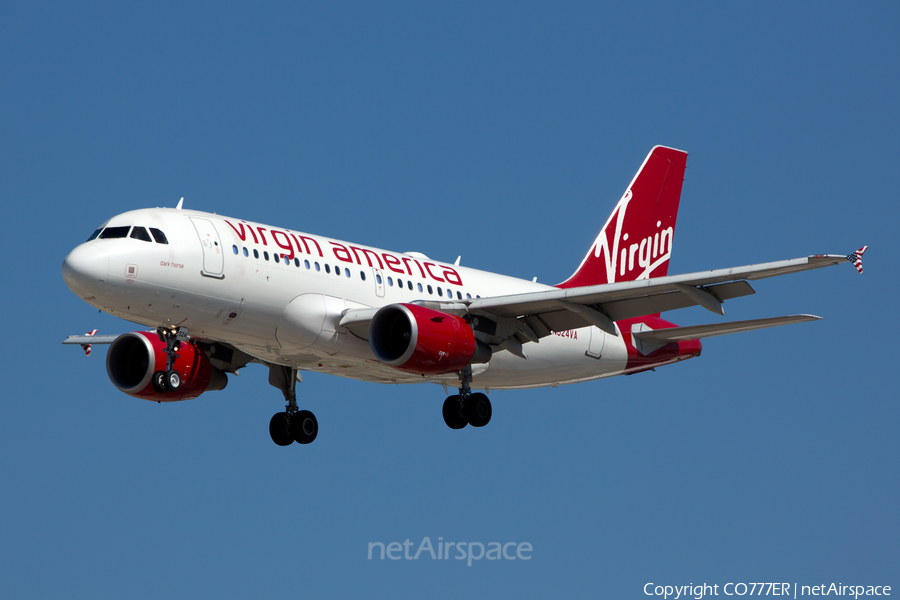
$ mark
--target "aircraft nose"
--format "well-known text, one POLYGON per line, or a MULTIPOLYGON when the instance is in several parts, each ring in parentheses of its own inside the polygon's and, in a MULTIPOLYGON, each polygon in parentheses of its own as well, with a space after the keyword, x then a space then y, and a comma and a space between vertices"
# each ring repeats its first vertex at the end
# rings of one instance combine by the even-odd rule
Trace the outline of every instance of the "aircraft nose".
POLYGON ((70 289, 81 297, 96 295, 106 284, 109 268, 109 261, 108 254, 96 244, 86 243, 79 246, 72 250, 64 260, 62 266, 63 278, 70 289))

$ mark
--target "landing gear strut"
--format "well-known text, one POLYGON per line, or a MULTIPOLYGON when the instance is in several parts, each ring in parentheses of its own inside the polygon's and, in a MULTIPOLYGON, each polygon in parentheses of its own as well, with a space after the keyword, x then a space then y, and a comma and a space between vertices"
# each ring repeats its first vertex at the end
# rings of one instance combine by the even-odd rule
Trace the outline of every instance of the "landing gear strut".
POLYGON ((296 399, 297 370, 289 367, 274 364, 269 366, 269 383, 283 392, 287 404, 285 412, 276 413, 270 421, 269 428, 271 438, 278 446, 287 446, 295 442, 302 444, 311 443, 317 437, 318 429, 317 421, 313 413, 307 410, 298 410, 296 399))
POLYGON ((492 409, 490 401, 484 393, 471 393, 470 386, 472 379, 472 370, 470 365, 458 373, 461 384, 459 394, 449 396, 445 401, 443 407, 443 418, 448 427, 452 429, 463 429, 467 424, 475 427, 482 427, 488 424, 492 415, 492 409))
POLYGON ((172 328, 165 328, 159 327, 157 331, 159 339, 166 344, 165 352, 167 356, 166 369, 154 372, 151 382, 153 388, 157 393, 176 392, 180 389, 182 382, 181 374, 173 368, 178 356, 181 344, 188 341, 188 328, 180 327, 176 330, 172 328))

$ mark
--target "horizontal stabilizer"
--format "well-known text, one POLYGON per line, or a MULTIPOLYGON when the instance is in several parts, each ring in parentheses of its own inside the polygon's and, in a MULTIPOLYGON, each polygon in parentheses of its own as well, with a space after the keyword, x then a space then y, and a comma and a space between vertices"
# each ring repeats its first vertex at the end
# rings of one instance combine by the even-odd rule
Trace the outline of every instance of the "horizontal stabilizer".
POLYGON ((633 337, 643 342, 654 344, 660 344, 697 339, 772 327, 817 320, 822 318, 814 315, 792 315, 779 317, 714 324, 669 328, 653 330, 649 330, 633 333, 633 337))

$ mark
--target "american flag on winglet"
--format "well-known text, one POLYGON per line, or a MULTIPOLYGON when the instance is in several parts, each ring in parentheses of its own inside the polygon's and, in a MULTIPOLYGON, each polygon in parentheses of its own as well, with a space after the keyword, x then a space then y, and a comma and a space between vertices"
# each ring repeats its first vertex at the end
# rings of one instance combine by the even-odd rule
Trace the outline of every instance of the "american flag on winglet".
MULTIPOLYGON (((87 357, 91 355, 91 344, 83 344, 82 347, 87 357)), ((95 336, 98 330, 96 329, 95 329, 85 334, 87 336, 95 336)))
POLYGON ((854 264, 860 274, 864 273, 863 272, 862 261, 862 256, 867 250, 868 246, 864 246, 852 253, 847 256, 847 260, 854 264))

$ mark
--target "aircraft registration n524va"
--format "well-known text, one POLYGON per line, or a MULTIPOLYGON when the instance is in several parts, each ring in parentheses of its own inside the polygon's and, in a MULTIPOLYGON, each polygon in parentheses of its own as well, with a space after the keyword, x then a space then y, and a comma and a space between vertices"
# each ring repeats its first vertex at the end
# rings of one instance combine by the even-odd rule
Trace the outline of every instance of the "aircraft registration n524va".
POLYGON ((687 153, 658 145, 651 150, 574 274, 556 287, 477 270, 410 252, 394 252, 199 211, 161 208, 130 211, 111 218, 66 257, 61 270, 68 287, 91 306, 151 329, 114 336, 71 336, 62 343, 82 345, 89 354, 91 344, 111 344, 106 359, 108 377, 119 390, 136 397, 162 402, 190 399, 225 387, 228 375, 255 361, 269 367, 269 383, 283 391, 287 406, 270 420, 270 434, 275 444, 308 443, 316 438, 319 426, 313 413, 298 409, 295 390, 300 370, 316 371, 378 383, 434 383, 459 389, 444 400, 443 417, 449 428, 482 427, 490 421, 493 408, 484 390, 555 386, 647 370, 700 355, 701 338, 819 319, 809 314, 681 327, 660 318, 661 312, 698 305, 723 315, 723 301, 755 293, 749 281, 849 262, 862 272, 861 259, 866 246, 848 255, 820 255, 742 267, 668 276, 687 153))

